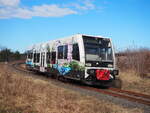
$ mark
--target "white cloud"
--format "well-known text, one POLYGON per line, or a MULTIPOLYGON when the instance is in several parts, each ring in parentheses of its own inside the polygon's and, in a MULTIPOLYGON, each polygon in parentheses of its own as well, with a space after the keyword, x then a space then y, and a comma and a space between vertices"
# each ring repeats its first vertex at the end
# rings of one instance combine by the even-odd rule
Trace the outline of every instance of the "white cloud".
POLYGON ((95 9, 95 6, 92 2, 92 0, 86 0, 83 2, 86 8, 89 9, 95 9))
POLYGON ((27 18, 31 18, 35 16, 44 17, 59 17, 72 14, 76 14, 77 12, 72 10, 68 8, 62 8, 57 5, 43 5, 39 6, 34 6, 31 8, 23 8, 17 7, 13 8, 15 7, 10 7, 0 8, 0 18, 22 18, 26 19, 27 18))
POLYGON ((76 9, 81 10, 90 10, 95 9, 95 5, 93 4, 93 0, 81 0, 83 1, 80 0, 80 3, 72 3, 68 5, 76 8, 76 9))
POLYGON ((79 1, 78 3, 74 3, 66 5, 63 6, 65 7, 60 7, 60 6, 55 4, 47 5, 49 4, 41 5, 37 6, 27 7, 26 6, 22 7, 19 5, 21 1, 22 0, 0 0, 0 19, 9 18, 22 18, 27 19, 25 18, 40 17, 60 17, 73 14, 78 14, 79 11, 90 10, 95 9, 95 5, 93 3, 94 0, 77 0, 79 1))
POLYGON ((43 5, 41 6, 34 6, 33 9, 33 15, 36 16, 41 16, 45 17, 52 16, 50 17, 54 16, 52 17, 58 17, 67 15, 72 14, 76 14, 77 12, 72 10, 68 8, 60 8, 59 6, 55 5, 43 5))
POLYGON ((10 7, 14 6, 18 6, 20 2, 20 0, 0 0, 0 6, 12 6, 10 7))

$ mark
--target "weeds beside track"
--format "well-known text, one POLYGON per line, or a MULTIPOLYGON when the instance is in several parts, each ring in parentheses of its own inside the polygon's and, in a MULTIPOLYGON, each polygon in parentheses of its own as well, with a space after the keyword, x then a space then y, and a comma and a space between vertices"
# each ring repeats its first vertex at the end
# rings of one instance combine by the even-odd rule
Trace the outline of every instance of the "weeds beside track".
MULTIPOLYGON (((116 97, 128 100, 129 101, 135 102, 146 105, 150 106, 150 95, 147 95, 143 94, 130 91, 123 90, 115 88, 109 88, 106 90, 101 89, 87 86, 82 86, 74 84, 68 83, 75 86, 81 88, 96 92, 108 95, 115 97, 116 97)), ((24 63, 21 62, 19 62, 11 64, 13 68, 15 68, 17 70, 21 71, 25 73, 34 73, 34 72, 26 70, 26 69, 19 66, 24 63)))

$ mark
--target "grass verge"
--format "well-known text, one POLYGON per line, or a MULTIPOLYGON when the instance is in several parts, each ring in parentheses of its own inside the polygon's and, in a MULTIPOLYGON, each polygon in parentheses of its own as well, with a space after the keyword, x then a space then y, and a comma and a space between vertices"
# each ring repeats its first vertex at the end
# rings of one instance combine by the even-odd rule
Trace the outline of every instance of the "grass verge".
POLYGON ((123 107, 119 105, 115 105, 114 103, 103 100, 98 100, 98 99, 91 96, 88 96, 82 95, 74 91, 71 91, 67 89, 61 88, 52 84, 52 83, 37 79, 27 76, 22 76, 21 73, 14 72, 10 70, 8 66, 1 64, 0 65, 0 113, 140 113, 145 112, 141 109, 137 108, 123 108, 123 107))

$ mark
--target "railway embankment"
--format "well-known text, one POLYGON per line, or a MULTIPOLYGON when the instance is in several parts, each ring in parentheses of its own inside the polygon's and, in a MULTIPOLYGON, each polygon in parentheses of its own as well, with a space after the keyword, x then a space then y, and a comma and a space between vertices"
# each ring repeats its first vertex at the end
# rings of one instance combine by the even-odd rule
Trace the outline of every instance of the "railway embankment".
POLYGON ((79 93, 78 91, 71 90, 61 87, 58 85, 53 84, 53 82, 44 80, 29 76, 21 76, 24 74, 14 70, 7 65, 5 65, 1 63, 0 66, 0 112, 3 113, 19 113, 17 112, 26 113, 69 113, 102 113, 127 113, 125 112, 132 113, 140 113, 145 112, 143 109, 136 107, 135 108, 131 107, 123 107, 122 105, 116 104, 112 102, 105 99, 97 99, 96 97, 79 93))
POLYGON ((122 89, 124 90, 128 90, 140 93, 147 94, 149 95, 150 93, 150 78, 145 77, 141 77, 137 75, 135 71, 129 70, 131 71, 121 72, 120 73, 119 77, 122 81, 122 89))
POLYGON ((150 49, 144 48, 133 48, 135 49, 129 48, 122 52, 123 53, 116 54, 117 64, 118 67, 120 72, 119 74, 119 78, 121 79, 123 84, 122 85, 122 89, 127 90, 129 90, 137 92, 146 94, 150 94, 150 49))

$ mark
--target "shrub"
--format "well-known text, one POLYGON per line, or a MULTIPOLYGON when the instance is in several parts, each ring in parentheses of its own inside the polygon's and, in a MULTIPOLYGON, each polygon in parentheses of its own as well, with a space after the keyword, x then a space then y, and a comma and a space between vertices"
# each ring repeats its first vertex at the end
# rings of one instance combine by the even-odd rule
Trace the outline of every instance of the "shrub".
POLYGON ((121 52, 121 55, 117 57, 117 64, 120 70, 125 71, 130 70, 134 70, 138 75, 143 76, 148 74, 149 72, 150 74, 150 50, 145 48, 142 48, 138 49, 128 49, 123 52, 121 52))

